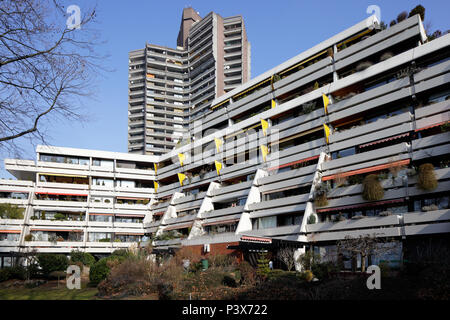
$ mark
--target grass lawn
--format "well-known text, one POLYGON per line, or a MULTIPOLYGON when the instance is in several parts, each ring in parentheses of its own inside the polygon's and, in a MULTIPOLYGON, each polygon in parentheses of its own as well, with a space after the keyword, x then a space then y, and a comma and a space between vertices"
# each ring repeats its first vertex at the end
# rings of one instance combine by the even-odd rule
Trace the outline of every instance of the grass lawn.
POLYGON ((78 290, 77 289, 71 290, 67 289, 63 283, 58 287, 54 283, 47 285, 43 285, 39 287, 30 289, 22 286, 18 287, 10 287, 8 288, 0 287, 0 300, 90 300, 97 299, 96 295, 98 291, 97 288, 86 287, 86 285, 82 285, 82 289, 78 290))

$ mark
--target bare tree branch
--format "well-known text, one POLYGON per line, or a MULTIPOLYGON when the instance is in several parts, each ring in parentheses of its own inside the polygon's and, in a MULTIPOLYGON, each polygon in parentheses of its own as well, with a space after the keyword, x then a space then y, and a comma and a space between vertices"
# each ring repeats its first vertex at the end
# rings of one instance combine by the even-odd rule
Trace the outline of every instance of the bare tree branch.
POLYGON ((1 0, 0 6, 0 150, 13 150, 17 147, 16 140, 23 137, 44 142, 47 137, 45 126, 60 118, 66 120, 83 120, 83 113, 81 109, 84 99, 93 95, 96 77, 105 70, 102 66, 105 57, 98 54, 99 45, 97 32, 89 28, 95 21, 95 9, 82 8, 82 15, 80 19, 80 29, 68 28, 66 24, 67 15, 62 0, 1 0))

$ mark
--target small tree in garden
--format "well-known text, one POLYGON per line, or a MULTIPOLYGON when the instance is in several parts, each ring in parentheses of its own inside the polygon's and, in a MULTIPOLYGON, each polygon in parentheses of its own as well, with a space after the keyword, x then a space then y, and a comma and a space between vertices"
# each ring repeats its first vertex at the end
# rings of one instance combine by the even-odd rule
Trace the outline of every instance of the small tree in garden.
POLYGON ((419 168, 419 173, 417 185, 419 188, 426 191, 430 191, 436 189, 438 184, 434 170, 434 166, 433 165, 429 163, 424 163, 426 164, 422 164, 419 168))
POLYGON ((370 201, 372 201, 381 200, 384 196, 384 190, 379 181, 377 175, 373 174, 371 174, 366 177, 365 178, 363 182, 363 191, 362 195, 363 199, 370 201))
POLYGON ((260 252, 257 261, 257 274, 262 277, 265 278, 269 273, 270 272, 269 263, 268 253, 266 252, 260 252))
POLYGON ((343 253, 347 253, 354 257, 361 256, 361 271, 364 272, 366 271, 366 266, 365 259, 371 255, 374 256, 379 256, 392 250, 391 246, 387 244, 391 241, 381 238, 377 238, 374 233, 373 235, 360 236, 356 238, 351 237, 347 235, 344 239, 337 242, 337 246, 338 252, 343 253))
POLYGON ((293 248, 286 247, 279 250, 278 250, 277 254, 277 258, 283 262, 286 266, 288 270, 289 271, 290 271, 294 268, 295 264, 294 251, 296 250, 293 248))

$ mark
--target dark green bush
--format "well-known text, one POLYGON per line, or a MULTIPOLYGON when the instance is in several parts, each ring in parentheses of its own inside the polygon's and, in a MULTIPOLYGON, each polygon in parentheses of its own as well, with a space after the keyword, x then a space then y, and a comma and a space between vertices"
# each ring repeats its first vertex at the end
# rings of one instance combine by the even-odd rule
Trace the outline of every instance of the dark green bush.
POLYGON ((90 268, 89 277, 91 284, 97 285, 98 284, 105 279, 106 279, 110 271, 110 269, 108 265, 107 266, 108 258, 103 258, 98 261, 90 268))
POLYGON ((95 262, 96 262, 94 257, 91 254, 86 252, 76 251, 73 250, 71 253, 70 258, 70 263, 76 264, 74 263, 81 262, 83 265, 91 267, 95 262))
POLYGON ((366 177, 365 178, 363 182, 363 191, 362 195, 363 199, 370 201, 372 201, 381 200, 384 196, 384 190, 379 181, 377 175, 373 174, 371 174, 366 177))
POLYGON ((222 283, 226 286, 235 288, 236 286, 237 288, 237 284, 235 279, 229 275, 225 275, 223 278, 222 283))
POLYGON ((23 219, 24 217, 23 213, 25 209, 18 206, 14 204, 4 203, 0 203, 0 218, 9 219, 23 219))
POLYGON ((61 254, 52 254, 42 253, 37 255, 37 257, 38 263, 42 270, 42 272, 44 276, 48 276, 51 272, 56 271, 66 271, 69 264, 68 258, 65 255, 61 254))
POLYGON ((11 279, 11 273, 10 268, 6 267, 1 269, 0 270, 0 282, 3 282, 8 280, 11 279))
POLYGON ((89 274, 90 284, 95 285, 99 284, 102 281, 106 279, 109 274, 111 270, 111 266, 118 264, 126 260, 129 255, 129 251, 122 249, 114 251, 109 257, 102 258, 91 266, 89 274))
POLYGON ((324 262, 320 263, 316 263, 312 264, 311 270, 314 275, 320 280, 325 280, 330 278, 330 274, 334 272, 338 272, 339 270, 338 266, 331 262, 324 262))

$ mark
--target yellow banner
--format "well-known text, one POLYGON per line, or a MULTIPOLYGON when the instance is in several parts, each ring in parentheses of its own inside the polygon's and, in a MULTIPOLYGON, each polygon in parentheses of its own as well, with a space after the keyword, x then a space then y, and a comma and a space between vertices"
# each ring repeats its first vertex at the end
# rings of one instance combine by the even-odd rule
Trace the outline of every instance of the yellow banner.
POLYGON ((329 99, 324 93, 323 96, 323 101, 325 112, 325 114, 328 114, 327 107, 329 104, 329 99))
POLYGON ((261 123, 264 135, 266 136, 267 128, 268 130, 269 125, 268 121, 261 119, 261 123))
POLYGON ((154 167, 155 175, 157 174, 157 165, 158 164, 154 163, 154 167))
POLYGON ((183 182, 186 178, 186 175, 181 173, 178 173, 178 175, 179 181, 181 186, 183 186, 183 182))
POLYGON ((325 133, 326 141, 327 145, 329 142, 330 128, 325 124, 323 124, 325 133))
POLYGON ((154 187, 155 193, 156 193, 159 187, 159 185, 155 180, 154 183, 154 187))
POLYGON ((263 158, 264 163, 266 160, 266 158, 268 154, 268 147, 264 145, 260 145, 261 150, 263 158))
POLYGON ((222 139, 216 138, 215 137, 215 142, 217 153, 221 152, 220 151, 220 147, 223 143, 222 139))
POLYGON ((215 165, 216 169, 218 175, 220 175, 220 171, 222 168, 222 163, 218 161, 215 161, 215 165))
POLYGON ((185 154, 183 154, 179 153, 178 155, 181 167, 182 165, 183 167, 183 165, 185 158, 185 154))
POLYGON ((274 99, 272 99, 271 102, 271 107, 272 109, 276 107, 276 103, 274 99))

